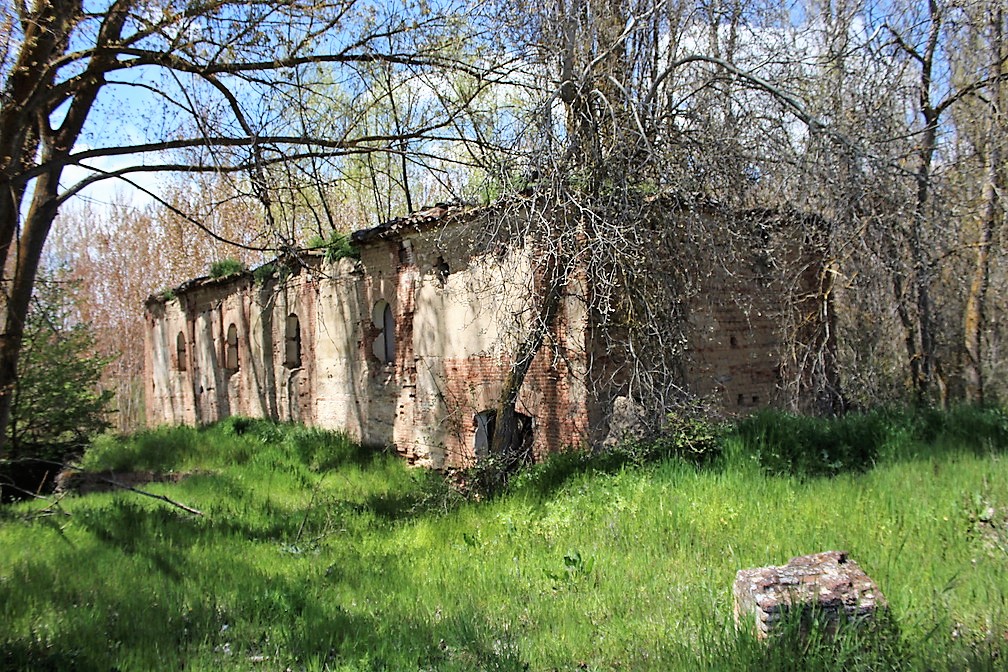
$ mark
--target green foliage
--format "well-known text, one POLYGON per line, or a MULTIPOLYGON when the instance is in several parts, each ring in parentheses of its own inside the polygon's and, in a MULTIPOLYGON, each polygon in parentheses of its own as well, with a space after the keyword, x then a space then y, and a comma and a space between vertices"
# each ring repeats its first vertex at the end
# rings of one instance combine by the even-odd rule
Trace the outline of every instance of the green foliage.
POLYGON ((463 470, 459 482, 460 490, 465 496, 476 500, 493 498, 505 492, 514 478, 531 465, 522 465, 520 458, 515 455, 504 455, 490 454, 478 460, 471 466, 463 470))
POLYGON ((769 473, 809 476, 831 476, 847 471, 863 471, 869 469, 879 460, 908 458, 944 450, 946 445, 973 450, 980 454, 1008 450, 1008 413, 1004 409, 961 406, 948 411, 920 408, 903 408, 883 409, 867 413, 853 413, 837 418, 816 418, 767 410, 740 421, 731 436, 738 443, 736 452, 743 458, 752 458, 769 473))
POLYGON ((233 416, 211 427, 163 426, 139 432, 129 436, 103 435, 93 441, 80 462, 80 468, 89 471, 147 471, 164 472, 176 469, 190 469, 225 463, 246 464, 257 452, 262 459, 262 446, 268 446, 294 456, 311 471, 319 472, 351 464, 365 466, 376 458, 376 451, 363 447, 344 433, 315 428, 277 423, 270 420, 233 416))
POLYGON ((725 666, 734 665, 739 669, 768 671, 815 670, 862 671, 914 669, 920 661, 916 659, 917 652, 908 649, 909 643, 901 638, 898 625, 886 612, 872 624, 860 624, 848 621, 830 625, 821 613, 796 611, 785 614, 783 620, 769 641, 759 641, 749 632, 742 633, 726 650, 722 662, 725 666))
POLYGON ((333 230, 326 239, 318 235, 312 236, 307 243, 307 247, 312 250, 324 250, 326 261, 333 263, 344 258, 360 259, 360 252, 351 243, 349 235, 335 230, 333 230))
POLYGON ((548 491, 558 487, 574 474, 589 472, 611 472, 628 467, 638 467, 672 458, 698 465, 711 463, 721 454, 723 430, 707 417, 696 413, 669 414, 659 435, 647 440, 627 440, 596 452, 574 447, 550 454, 539 464, 526 464, 517 456, 502 456, 490 455, 464 471, 460 480, 463 494, 478 499, 488 499, 513 489, 521 490, 531 488, 548 491))
POLYGON ((962 405, 947 411, 925 408, 892 413, 890 421, 894 426, 906 428, 912 438, 923 443, 933 444, 947 442, 971 448, 978 451, 1001 450, 1008 448, 1008 410, 996 407, 981 407, 962 405))
POLYGON ((247 270, 245 264, 238 260, 233 258, 228 258, 212 262, 209 269, 209 273, 212 278, 223 278, 234 274, 243 273, 247 270))
POLYGON ((87 471, 99 472, 106 471, 168 471, 179 466, 191 464, 198 456, 199 436, 195 428, 176 426, 163 426, 150 430, 142 431, 128 437, 111 434, 105 434, 94 439, 80 461, 79 467, 87 471))
POLYGON ((844 471, 862 471, 872 467, 888 436, 888 424, 881 413, 852 414, 832 419, 793 415, 771 410, 760 412, 741 421, 734 432, 754 455, 762 467, 770 473, 810 476, 823 476, 834 475, 844 471))
POLYGON ((694 464, 708 464, 721 454, 722 448, 723 429, 710 419, 701 414, 685 412, 668 414, 659 434, 651 440, 629 441, 623 442, 612 449, 615 454, 623 453, 628 463, 641 465, 670 458, 679 458, 694 464))
POLYGON ((38 458, 60 462, 83 449, 90 437, 103 431, 109 426, 107 416, 113 392, 99 389, 99 381, 103 370, 110 360, 94 354, 95 340, 90 325, 77 320, 73 296, 75 285, 56 279, 38 281, 26 322, 17 383, 14 390, 10 420, 7 430, 11 456, 38 458))
POLYGON ((370 463, 378 454, 375 450, 364 446, 344 433, 316 428, 296 427, 286 432, 285 440, 299 457, 301 461, 313 471, 320 472, 336 469, 344 465, 353 464, 363 467, 370 463))
POLYGON ((252 272, 253 280, 256 286, 261 287, 274 276, 282 283, 293 273, 292 269, 289 263, 279 259, 256 267, 252 272))
POLYGON ((252 271, 254 283, 258 286, 262 286, 265 282, 273 276, 277 269, 277 262, 270 262, 257 267, 252 271))
POLYGON ((595 560, 593 556, 584 557, 578 549, 564 555, 560 571, 546 570, 545 575, 554 582, 554 588, 576 588, 589 581, 592 576, 595 565, 595 560))
MULTIPOLYGON (((569 452, 531 468, 530 475, 550 465, 556 478, 519 477, 508 492, 483 502, 461 502, 436 474, 406 467, 398 458, 345 444, 339 435, 287 424, 238 417, 207 428, 162 428, 127 440, 130 468, 150 464, 196 474, 178 483, 144 487, 206 512, 198 518, 162 502, 128 493, 95 494, 61 499, 58 516, 41 502, 7 507, 0 523, 0 656, 7 669, 380 670, 1003 670, 1008 626, 1008 562, 992 539, 1008 512, 1008 462, 1001 453, 944 443, 925 446, 911 436, 915 415, 886 415, 891 441, 905 441, 906 453, 883 446, 872 470, 814 479, 771 475, 728 457, 699 468, 679 458, 613 468, 599 456, 569 452), (876 628, 846 628, 834 639, 816 624, 804 635, 797 620, 767 644, 734 629, 731 588, 737 569, 785 562, 794 555, 838 548, 846 549, 879 585, 890 605, 889 617, 876 628)), ((115 437, 103 437, 85 457, 85 463, 114 452, 115 437)))

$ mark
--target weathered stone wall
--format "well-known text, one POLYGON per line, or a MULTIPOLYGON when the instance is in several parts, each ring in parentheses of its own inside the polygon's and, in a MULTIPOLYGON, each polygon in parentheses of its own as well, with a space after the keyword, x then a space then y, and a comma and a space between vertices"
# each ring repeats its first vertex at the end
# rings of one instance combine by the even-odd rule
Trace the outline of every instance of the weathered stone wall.
POLYGON ((234 414, 314 422, 314 357, 302 345, 303 357, 297 364, 285 360, 287 316, 297 314, 301 344, 314 343, 316 290, 306 273, 282 281, 269 280, 260 288, 247 273, 220 279, 199 279, 179 289, 173 299, 148 301, 146 350, 148 423, 210 423, 234 414), (227 337, 233 326, 236 337, 230 344, 227 337))
MULTIPOLYGON (((468 256, 455 238, 443 239, 435 232, 413 232, 387 240, 381 238, 361 247, 361 261, 345 260, 330 265, 318 259, 294 276, 270 279, 260 287, 246 274, 224 279, 194 281, 179 289, 173 299, 152 299, 147 306, 148 419, 150 423, 207 423, 235 414, 299 421, 347 431, 368 444, 393 445, 409 462, 431 467, 460 466, 471 461, 477 432, 476 413, 495 407, 512 352, 528 327, 530 311, 528 288, 533 281, 527 250, 509 249, 500 253, 468 256), (299 367, 286 364, 286 323, 290 315, 298 316, 302 347, 299 367), (237 335, 237 369, 228 363, 228 332, 233 324, 237 335), (179 366, 177 336, 184 334, 183 364, 179 366)), ((570 300, 563 310, 557 334, 534 362, 517 408, 535 419, 535 451, 583 441, 587 424, 583 375, 584 313, 570 300)))
POLYGON ((730 414, 743 413, 772 404, 777 392, 781 351, 781 288, 766 277, 760 277, 749 268, 726 269, 714 263, 706 280, 705 291, 694 296, 689 305, 687 334, 688 338, 685 376, 692 392, 706 399, 712 406, 730 414))
MULTIPOLYGON (((411 463, 435 468, 465 465, 472 461, 480 430, 476 415, 496 407, 514 352, 527 336, 537 307, 532 303, 537 285, 535 251, 514 242, 504 224, 490 228, 485 215, 472 215, 424 226, 409 218, 399 227, 380 227, 358 240, 361 258, 328 263, 318 254, 292 272, 278 274, 259 285, 248 273, 221 279, 197 279, 179 288, 173 297, 152 297, 147 304, 147 406, 149 423, 208 423, 234 414, 292 420, 346 431, 368 444, 392 445, 411 463), (300 346, 292 345, 292 319, 300 346)), ((683 385, 729 412, 743 412, 773 402, 781 357, 781 286, 761 279, 759 267, 725 268, 701 258, 696 261, 711 268, 699 290, 688 297, 683 385)), ((536 454, 604 439, 613 398, 625 392, 603 345, 593 336, 584 296, 590 292, 584 277, 573 277, 554 327, 534 361, 518 399, 517 410, 533 418, 536 454)))

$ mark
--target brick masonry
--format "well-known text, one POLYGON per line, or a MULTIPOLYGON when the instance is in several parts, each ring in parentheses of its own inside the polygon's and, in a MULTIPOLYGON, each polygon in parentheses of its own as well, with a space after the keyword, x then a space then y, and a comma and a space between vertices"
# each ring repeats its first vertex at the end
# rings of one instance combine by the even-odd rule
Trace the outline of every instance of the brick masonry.
MULTIPOLYGON (((234 414, 298 421, 346 431, 365 443, 393 446, 409 463, 436 468, 464 466, 473 460, 478 413, 496 407, 503 381, 520 340, 526 336, 537 282, 534 251, 510 243, 506 228, 490 220, 491 211, 437 208, 354 236, 362 257, 330 263, 320 255, 310 256, 287 271, 256 282, 250 272, 220 279, 200 278, 147 302, 146 374, 148 423, 209 423, 234 414), (300 357, 291 362, 289 325, 293 316, 299 326, 300 357), (227 343, 231 327, 237 335, 236 344, 227 343), (502 231, 498 238, 486 236, 489 229, 502 231), (382 319, 387 305, 392 322, 382 319)), ((765 285, 754 294, 750 274, 713 271, 689 302, 689 315, 683 329, 688 338, 683 385, 728 413, 745 412, 774 402, 781 367, 780 288, 765 285)), ((536 455, 604 438, 613 398, 624 393, 617 378, 600 371, 611 364, 608 351, 593 339, 588 310, 574 295, 587 292, 582 286, 564 300, 556 323, 530 368, 516 408, 533 419, 536 455), (607 386, 589 385, 588 380, 611 380, 607 386)), ((571 282, 586 283, 582 273, 571 282)))
POLYGON ((786 565, 740 570, 733 585, 735 624, 743 628, 753 626, 758 637, 765 638, 772 634, 784 619, 790 615, 804 619, 814 614, 824 619, 828 632, 835 633, 841 623, 859 623, 872 620, 877 611, 886 607, 886 600, 878 587, 846 552, 830 551, 792 558, 786 565))

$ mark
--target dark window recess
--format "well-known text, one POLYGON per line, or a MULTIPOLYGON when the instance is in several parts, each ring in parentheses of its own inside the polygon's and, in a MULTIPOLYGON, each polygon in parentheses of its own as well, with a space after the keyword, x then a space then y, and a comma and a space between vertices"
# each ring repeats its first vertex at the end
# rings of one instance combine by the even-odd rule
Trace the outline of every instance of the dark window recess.
POLYGON ((301 337, 300 326, 298 316, 293 313, 287 317, 285 327, 285 366, 289 368, 299 368, 302 364, 301 337))
POLYGON ((448 264, 444 259, 443 256, 438 256, 437 260, 434 266, 435 273, 438 280, 441 284, 445 283, 450 273, 450 268, 448 264))
POLYGON ((383 363, 391 363, 395 361, 396 345, 395 341, 396 335, 396 326, 391 306, 387 301, 381 300, 375 304, 372 314, 372 322, 378 333, 373 343, 372 350, 376 358, 383 363))
POLYGON ((737 339, 733 334, 730 338, 730 346, 733 350, 734 349, 738 348, 738 344, 737 339))
MULTIPOLYGON (((497 409, 487 409, 474 414, 475 435, 474 442, 474 454, 477 460, 486 458, 489 454, 490 446, 492 442, 496 426, 497 409)), ((530 464, 532 460, 533 428, 534 422, 532 417, 516 411, 518 431, 522 438, 521 442, 523 459, 530 464)))
POLYGON ((183 332, 179 332, 176 341, 176 368, 180 371, 185 371, 187 368, 187 363, 186 344, 185 337, 183 332))
POLYGON ((393 362, 395 358, 396 348, 395 337, 396 329, 391 306, 386 303, 383 313, 383 332, 384 342, 385 362, 393 362))
POLYGON ((415 263, 415 259, 411 245, 407 242, 400 245, 398 253, 398 260, 401 265, 411 265, 415 263))

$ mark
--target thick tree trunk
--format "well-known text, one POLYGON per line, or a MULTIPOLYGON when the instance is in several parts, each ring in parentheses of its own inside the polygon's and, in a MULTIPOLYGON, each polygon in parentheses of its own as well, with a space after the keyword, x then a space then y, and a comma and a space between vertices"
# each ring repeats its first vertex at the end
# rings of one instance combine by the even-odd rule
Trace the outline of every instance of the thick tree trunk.
POLYGON ((61 170, 56 170, 37 179, 30 210, 25 219, 18 246, 13 278, 9 281, 3 320, 3 330, 0 334, 0 455, 6 452, 6 431, 10 418, 17 375, 17 368, 27 314, 45 241, 57 212, 57 192, 61 170))
MULTIPOLYGON (((0 110, 0 189, 9 190, 9 194, 0 199, 0 262, 4 275, 2 286, 5 293, 0 336, 0 456, 4 453, 26 316, 45 242, 59 207, 59 183, 65 159, 75 145, 105 79, 105 72, 117 64, 115 52, 99 50, 90 60, 81 78, 82 84, 68 95, 69 104, 58 128, 51 127, 55 62, 69 48, 72 31, 82 15, 82 0, 48 0, 33 5, 16 63, 3 93, 3 106, 0 110), (39 165, 53 166, 33 180, 31 206, 22 222, 19 217, 28 181, 22 172, 35 161, 38 154, 39 165)), ((117 44, 132 0, 116 0, 106 12, 97 37, 97 45, 117 44)))
POLYGON ((535 357, 539 351, 548 333, 552 330, 561 306, 565 288, 566 276, 561 270, 550 270, 544 287, 542 303, 528 335, 518 348, 511 368, 504 381, 497 408, 494 432, 490 447, 491 455, 502 461, 505 468, 517 467, 522 458, 523 438, 515 406, 521 389, 535 357))

